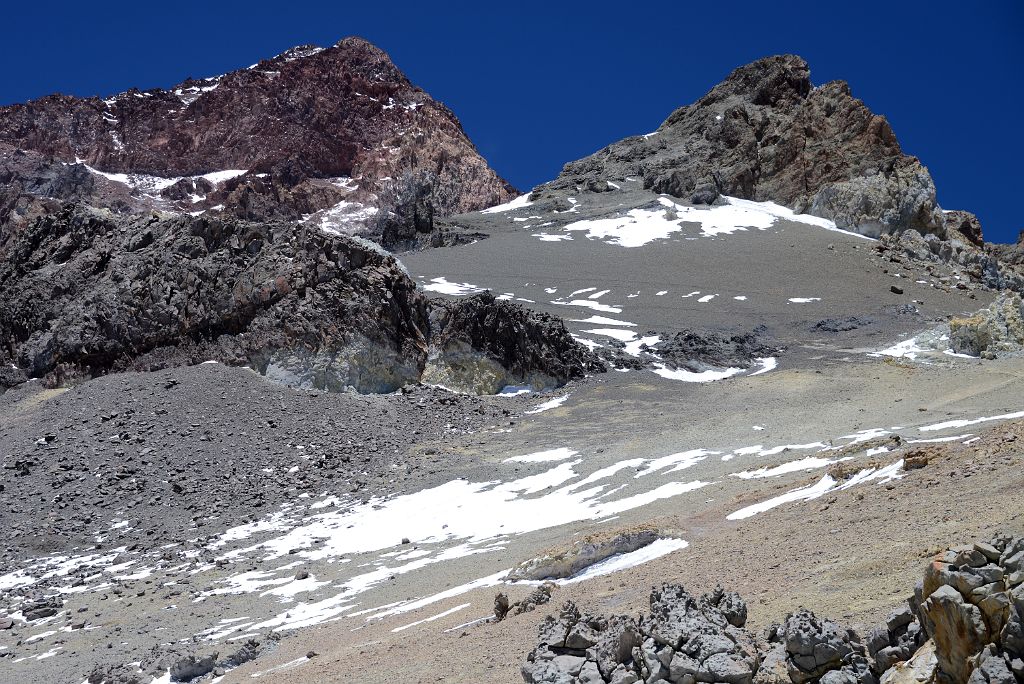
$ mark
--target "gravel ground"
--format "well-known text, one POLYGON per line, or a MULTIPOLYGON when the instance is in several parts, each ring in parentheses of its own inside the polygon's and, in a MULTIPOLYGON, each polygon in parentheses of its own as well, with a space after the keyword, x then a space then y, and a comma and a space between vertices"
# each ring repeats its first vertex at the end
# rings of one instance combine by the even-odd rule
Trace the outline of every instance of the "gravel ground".
MULTIPOLYGON (((353 635, 348 624, 316 628, 297 638, 285 640, 270 659, 231 672, 224 682, 252 681, 249 676, 288 663, 288 668, 260 676, 262 682, 391 681, 512 684, 522 681, 518 669, 535 640, 538 623, 568 598, 596 612, 636 614, 646 610, 650 587, 675 581, 698 593, 719 584, 739 592, 749 603, 751 627, 759 630, 801 606, 858 629, 883 623, 887 613, 913 593, 913 584, 922 577, 928 557, 951 544, 983 538, 1001 530, 1019 535, 1024 529, 1019 492, 1024 483, 1024 421, 986 430, 981 440, 970 445, 941 445, 929 448, 932 461, 893 484, 865 489, 855 489, 803 504, 793 504, 738 523, 723 520, 729 505, 708 509, 697 519, 662 509, 655 522, 684 529, 691 547, 613 575, 556 590, 549 605, 498 623, 457 628, 461 623, 489 613, 495 590, 481 590, 438 603, 415 614, 370 625, 353 635), (472 604, 456 613, 396 634, 392 629, 466 603, 472 604), (303 657, 311 648, 319 654, 312 662, 303 657)), ((512 601, 524 597, 528 588, 507 589, 512 601)))

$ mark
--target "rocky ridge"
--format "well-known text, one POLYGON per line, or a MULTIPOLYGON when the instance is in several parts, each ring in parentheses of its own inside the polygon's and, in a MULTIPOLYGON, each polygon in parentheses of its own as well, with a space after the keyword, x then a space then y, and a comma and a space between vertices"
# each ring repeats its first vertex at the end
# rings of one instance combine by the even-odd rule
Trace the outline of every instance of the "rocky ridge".
POLYGON ((105 99, 54 95, 0 109, 0 236, 23 228, 37 215, 54 210, 54 203, 77 199, 121 212, 150 208, 186 213, 217 213, 250 220, 307 220, 331 231, 367 233, 393 246, 412 242, 432 229, 433 217, 480 209, 509 200, 516 192, 486 165, 451 111, 410 82, 382 50, 354 36, 327 48, 300 46, 246 68, 213 78, 189 79, 170 89, 131 90, 105 99))
POLYGON ((903 153, 888 120, 871 112, 841 80, 813 87, 807 62, 793 54, 765 58, 739 68, 697 102, 677 110, 652 134, 627 138, 581 160, 567 164, 557 179, 533 191, 538 197, 551 190, 574 189, 603 190, 610 180, 640 177, 646 189, 707 205, 722 195, 781 204, 796 210, 833 220, 840 227, 875 236, 911 229, 946 237, 946 221, 937 204, 934 184, 919 160, 903 153))
POLYGON ((399 261, 370 241, 331 235, 304 224, 150 214, 119 216, 110 211, 71 206, 42 218, 0 246, 0 334, 4 387, 40 377, 50 385, 119 370, 148 370, 212 360, 253 367, 273 379, 295 387, 386 393, 431 377, 456 390, 492 394, 508 384, 542 387, 558 385, 602 366, 570 337, 559 318, 530 312, 515 304, 484 295, 452 302, 431 301, 420 292, 399 261))
POLYGON ((925 277, 939 279, 940 286, 970 289, 975 285, 992 290, 1012 290, 1024 293, 1024 270, 1011 261, 1002 261, 990 244, 987 249, 979 247, 960 234, 953 234, 947 239, 940 239, 933 235, 923 236, 915 231, 906 231, 897 235, 883 235, 876 246, 877 252, 891 264, 905 264, 923 271, 925 277))
POLYGON ((581 682, 627 684, 638 682, 729 682, 733 684, 803 684, 808 681, 829 684, 898 684, 931 681, 947 684, 1018 684, 1024 680, 1024 538, 1003 535, 986 542, 952 548, 936 556, 907 604, 891 612, 885 624, 870 631, 865 637, 801 608, 757 636, 746 629, 747 606, 740 596, 718 588, 697 598, 680 586, 668 584, 651 591, 649 615, 601 617, 582 612, 569 600, 557 616, 548 616, 539 628, 538 642, 521 669, 525 682, 581 682))

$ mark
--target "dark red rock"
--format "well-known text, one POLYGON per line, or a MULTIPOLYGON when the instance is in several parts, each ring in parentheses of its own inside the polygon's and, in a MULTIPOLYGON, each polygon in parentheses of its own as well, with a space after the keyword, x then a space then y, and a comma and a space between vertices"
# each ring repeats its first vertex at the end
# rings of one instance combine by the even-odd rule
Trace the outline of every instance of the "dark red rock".
POLYGON ((54 95, 0 109, 0 184, 6 189, 0 199, 0 226, 10 213, 38 213, 25 198, 87 199, 91 204, 129 211, 142 206, 195 212, 223 205, 223 211, 249 220, 296 219, 346 200, 379 207, 379 198, 391 196, 390 185, 411 179, 425 188, 432 215, 442 216, 485 208, 509 200, 516 192, 490 168, 470 142, 453 112, 411 83, 385 53, 363 39, 351 37, 327 49, 303 45, 247 68, 202 81, 190 79, 169 90, 128 91, 107 99, 54 95), (126 187, 74 164, 79 161, 101 171, 168 177, 197 176, 221 170, 246 170, 250 173, 217 185, 188 180, 159 192, 126 191, 126 187), (353 192, 324 180, 349 176, 359 188, 353 192), (14 150, 29 153, 14 160, 14 150))

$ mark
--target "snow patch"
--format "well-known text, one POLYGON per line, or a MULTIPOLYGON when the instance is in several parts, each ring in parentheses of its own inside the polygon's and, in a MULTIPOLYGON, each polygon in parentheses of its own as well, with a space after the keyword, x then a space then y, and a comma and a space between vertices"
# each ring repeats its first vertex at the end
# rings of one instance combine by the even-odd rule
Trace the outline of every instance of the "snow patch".
POLYGON ((529 200, 529 193, 518 196, 509 202, 482 210, 480 213, 487 214, 493 214, 505 212, 530 206, 533 204, 529 200))
POLYGON ((438 292, 438 293, 458 296, 479 293, 487 289, 467 283, 461 283, 449 282, 443 276, 434 278, 428 283, 421 286, 425 291, 438 292))

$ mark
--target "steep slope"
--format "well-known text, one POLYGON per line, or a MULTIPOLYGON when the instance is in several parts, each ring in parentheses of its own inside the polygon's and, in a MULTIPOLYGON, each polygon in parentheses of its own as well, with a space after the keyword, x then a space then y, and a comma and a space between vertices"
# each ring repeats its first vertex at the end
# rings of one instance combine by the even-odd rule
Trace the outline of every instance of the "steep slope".
POLYGON ((852 96, 849 86, 840 80, 813 87, 807 62, 793 54, 765 58, 737 69, 701 99, 672 113, 656 132, 619 141, 586 158, 567 164, 558 178, 537 191, 600 188, 602 182, 637 177, 646 189, 698 203, 711 203, 720 195, 781 204, 798 211, 834 220, 838 226, 873 236, 909 229, 945 237, 945 220, 936 202, 935 187, 928 172, 916 158, 904 154, 888 121, 852 96))
POLYGON ((0 235, 29 221, 45 198, 80 199, 121 211, 144 207, 193 213, 215 211, 251 220, 306 219, 326 229, 341 232, 368 232, 397 245, 431 229, 433 217, 480 209, 508 200, 515 191, 486 165, 451 111, 412 84, 383 51, 354 36, 326 49, 305 45, 238 71, 207 79, 188 79, 170 90, 128 91, 106 99, 55 95, 0 109, 0 179, 5 190, 0 198, 0 235), (61 188, 39 179, 62 177, 61 188))

